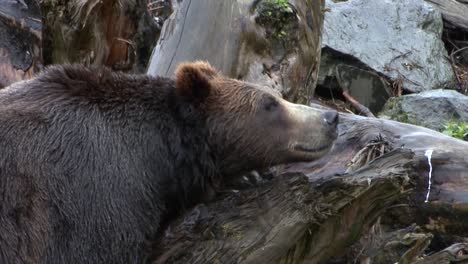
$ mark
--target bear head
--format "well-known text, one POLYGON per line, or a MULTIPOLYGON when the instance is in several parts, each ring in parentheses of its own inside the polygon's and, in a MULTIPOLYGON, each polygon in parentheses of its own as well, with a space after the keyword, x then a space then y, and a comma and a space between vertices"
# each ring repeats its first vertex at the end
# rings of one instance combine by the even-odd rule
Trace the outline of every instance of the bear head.
POLYGON ((202 117, 209 146, 217 158, 220 172, 224 175, 232 175, 251 170, 289 162, 310 161, 320 158, 329 151, 337 135, 338 114, 334 111, 324 112, 307 106, 291 103, 283 99, 271 89, 250 83, 228 78, 219 73, 209 64, 205 62, 197 62, 180 64, 176 71, 176 95, 192 106, 192 110, 202 117))

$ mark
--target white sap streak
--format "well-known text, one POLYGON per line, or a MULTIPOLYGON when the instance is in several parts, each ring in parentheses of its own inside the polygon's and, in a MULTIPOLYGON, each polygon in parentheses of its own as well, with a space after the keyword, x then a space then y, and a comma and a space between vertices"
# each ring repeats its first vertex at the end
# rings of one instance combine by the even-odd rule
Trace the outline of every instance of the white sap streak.
POLYGON ((428 187, 425 202, 426 203, 428 202, 430 193, 431 185, 432 172, 432 168, 431 159, 433 151, 434 150, 430 149, 425 151, 425 156, 427 157, 429 165, 428 182, 428 187))

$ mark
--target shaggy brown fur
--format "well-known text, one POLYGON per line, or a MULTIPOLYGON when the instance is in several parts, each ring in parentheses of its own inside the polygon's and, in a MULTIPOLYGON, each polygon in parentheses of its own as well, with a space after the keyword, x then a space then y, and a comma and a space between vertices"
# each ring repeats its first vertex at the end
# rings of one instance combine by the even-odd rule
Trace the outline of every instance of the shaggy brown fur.
POLYGON ((308 108, 288 105, 279 97, 253 85, 224 77, 207 64, 198 62, 181 66, 177 71, 175 81, 165 78, 114 73, 104 68, 86 68, 82 66, 57 66, 49 68, 37 78, 8 87, 0 92, 0 237, 0 263, 144 263, 150 254, 151 243, 160 233, 166 222, 186 208, 198 202, 215 180, 234 176, 249 170, 289 161, 311 160, 323 154, 323 149, 330 146, 336 126, 336 120, 329 124, 308 108), (298 151, 295 147, 300 143, 312 148, 308 151, 298 151), (303 116, 297 109, 307 110, 303 116))

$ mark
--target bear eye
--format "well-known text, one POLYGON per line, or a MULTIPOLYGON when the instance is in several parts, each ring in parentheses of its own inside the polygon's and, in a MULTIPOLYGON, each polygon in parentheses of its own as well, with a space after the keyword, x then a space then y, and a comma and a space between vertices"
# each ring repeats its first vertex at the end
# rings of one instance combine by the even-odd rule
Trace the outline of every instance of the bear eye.
POLYGON ((272 99, 271 97, 266 100, 265 99, 264 105, 264 109, 267 111, 271 111, 275 110, 278 106, 279 105, 277 101, 273 98, 272 99))

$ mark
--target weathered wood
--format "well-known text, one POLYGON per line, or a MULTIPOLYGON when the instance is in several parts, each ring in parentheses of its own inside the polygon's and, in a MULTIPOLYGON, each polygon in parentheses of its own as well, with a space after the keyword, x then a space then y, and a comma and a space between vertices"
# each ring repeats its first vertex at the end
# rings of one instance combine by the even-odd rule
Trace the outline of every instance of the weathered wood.
POLYGON ((375 160, 357 171, 347 175, 337 176, 329 175, 311 182, 301 173, 290 173, 281 175, 270 182, 257 188, 227 193, 216 202, 199 206, 184 216, 171 223, 163 238, 158 244, 154 263, 322 263, 331 257, 340 253, 358 239, 361 231, 369 227, 382 212, 393 202, 402 196, 410 186, 410 177, 413 173, 411 162, 413 153, 399 149, 375 160))
POLYGON ((144 72, 150 55, 159 34, 158 27, 149 13, 146 0, 132 0, 128 1, 112 0, 44 0, 41 5, 42 9, 44 26, 43 35, 43 55, 45 64, 68 63, 82 63, 88 65, 105 65, 117 70, 121 70, 133 72, 144 72))
POLYGON ((431 264, 468 263, 468 244, 455 242, 445 241, 441 244, 450 243, 448 247, 444 246, 439 249, 434 243, 434 235, 414 224, 405 228, 396 230, 391 230, 387 227, 383 227, 378 221, 361 239, 359 244, 353 245, 352 252, 347 254, 347 261, 342 261, 339 263, 362 263, 385 264, 391 263, 412 264, 431 264))
MULTIPOLYGON (((310 163, 298 163, 285 166, 283 172, 304 172, 310 179, 320 178, 326 175, 344 173, 354 166, 351 161, 366 161, 355 157, 358 152, 373 142, 373 144, 380 142, 382 146, 386 145, 387 149, 395 149, 403 147, 410 149, 415 153, 415 162, 419 177, 415 180, 415 187, 409 199, 405 201, 412 210, 411 215, 404 216, 411 222, 404 224, 409 224, 413 221, 436 232, 461 235, 468 235, 468 191, 468 142, 452 138, 432 130, 420 127, 393 121, 342 114, 339 128, 340 134, 333 150, 320 160, 310 163), (428 203, 424 202, 427 194, 429 165, 428 159, 425 155, 427 150, 433 150, 431 161, 433 167, 432 174, 432 184, 428 203)), ((372 148, 362 154, 370 154, 372 148)))
MULTIPOLYGON (((223 195, 216 202, 203 205, 171 223, 162 240, 158 243, 155 263, 322 263, 334 256, 340 255, 371 226, 376 218, 400 207, 407 209, 405 217, 420 224, 426 229, 438 233, 468 235, 468 224, 465 217, 468 206, 468 143, 428 129, 387 120, 342 114, 339 129, 339 137, 332 151, 322 159, 314 162, 290 164, 278 169, 282 175, 265 185, 256 188, 223 195), (428 158, 424 155, 429 148, 433 150, 431 161, 432 167, 432 185, 428 203, 424 203, 428 186, 428 158), (397 200, 405 206, 389 206, 397 200), (301 174, 307 175, 307 182, 301 174), (406 149, 412 150, 413 157, 406 149)), ((418 255, 422 243, 408 251, 407 259, 418 255)), ((324 110, 317 106, 318 112, 324 110)))
POLYGON ((268 1, 250 0, 246 1, 234 0, 219 1, 215 0, 184 0, 165 23, 158 43, 153 53, 149 67, 147 72, 151 75, 171 76, 179 63, 184 61, 201 60, 207 60, 218 69, 228 76, 265 85, 281 91, 291 101, 306 103, 313 94, 316 83, 320 58, 324 0, 290 0, 288 5, 274 4, 280 1, 268 1))
POLYGON ((468 30, 468 5, 462 2, 453 0, 425 0, 430 3, 431 3, 441 11, 444 19, 445 20, 454 25, 465 30, 468 30))
POLYGON ((411 262, 406 263, 421 264, 439 264, 462 263, 468 263, 468 254, 467 256, 468 248, 468 243, 456 243, 445 249, 432 255, 419 258, 417 261, 411 262))
POLYGON ((29 78, 34 73, 39 70, 42 64, 41 49, 41 28, 39 7, 35 0, 18 1, 0 0, 0 88, 7 86, 11 83, 29 78))

